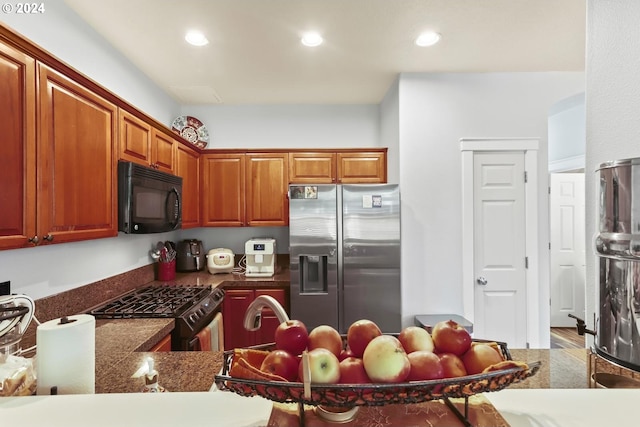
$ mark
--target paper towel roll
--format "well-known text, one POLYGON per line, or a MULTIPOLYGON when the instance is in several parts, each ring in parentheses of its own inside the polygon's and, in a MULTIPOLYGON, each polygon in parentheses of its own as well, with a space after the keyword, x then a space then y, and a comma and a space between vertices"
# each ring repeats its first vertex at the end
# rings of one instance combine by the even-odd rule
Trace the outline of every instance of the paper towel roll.
POLYGON ((55 386, 58 394, 95 394, 95 317, 85 314, 80 314, 52 320, 41 324, 37 327, 36 336, 37 352, 36 359, 37 395, 51 395, 51 388, 55 386))

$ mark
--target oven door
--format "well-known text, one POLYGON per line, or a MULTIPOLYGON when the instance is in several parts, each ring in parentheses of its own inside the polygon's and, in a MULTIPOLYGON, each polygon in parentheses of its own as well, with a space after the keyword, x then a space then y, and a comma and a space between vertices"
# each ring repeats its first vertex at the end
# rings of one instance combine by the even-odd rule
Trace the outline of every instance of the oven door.
POLYGON ((181 346, 184 351, 224 351, 224 330, 222 312, 217 312, 213 317, 213 319, 198 332, 194 335, 190 337, 186 337, 182 338, 181 346))

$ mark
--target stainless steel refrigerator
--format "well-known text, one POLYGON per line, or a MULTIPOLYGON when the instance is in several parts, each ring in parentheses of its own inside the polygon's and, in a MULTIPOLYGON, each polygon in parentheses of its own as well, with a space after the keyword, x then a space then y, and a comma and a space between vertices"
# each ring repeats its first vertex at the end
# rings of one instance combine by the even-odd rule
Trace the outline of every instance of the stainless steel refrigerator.
POLYGON ((387 184, 317 185, 294 185, 289 186, 290 208, 289 228, 290 232, 290 267, 291 283, 290 294, 291 318, 303 321, 309 330, 320 324, 328 324, 345 334, 350 324, 361 318, 375 321, 384 333, 398 333, 401 328, 400 194, 398 185, 387 184))

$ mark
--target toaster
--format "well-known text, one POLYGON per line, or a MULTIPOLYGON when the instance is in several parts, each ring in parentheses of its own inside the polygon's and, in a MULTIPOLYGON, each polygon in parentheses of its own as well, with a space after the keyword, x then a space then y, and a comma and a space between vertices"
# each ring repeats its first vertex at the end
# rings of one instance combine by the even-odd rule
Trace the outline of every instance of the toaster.
POLYGON ((235 262, 235 256, 233 252, 229 249, 225 248, 216 248, 210 250, 207 254, 207 267, 210 274, 225 273, 229 273, 233 270, 235 262))

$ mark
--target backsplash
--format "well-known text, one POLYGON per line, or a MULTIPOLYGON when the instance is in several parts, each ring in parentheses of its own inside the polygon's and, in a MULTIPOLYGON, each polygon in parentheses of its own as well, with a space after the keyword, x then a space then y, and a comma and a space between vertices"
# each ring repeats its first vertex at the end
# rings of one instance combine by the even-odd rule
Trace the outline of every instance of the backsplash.
MULTIPOLYGON (((150 264, 145 266, 64 292, 35 300, 35 317, 42 323, 54 319, 84 312, 106 301, 155 280, 155 264, 150 264)), ((36 323, 34 320, 26 331, 22 341, 22 348, 29 348, 35 344, 36 323)))

